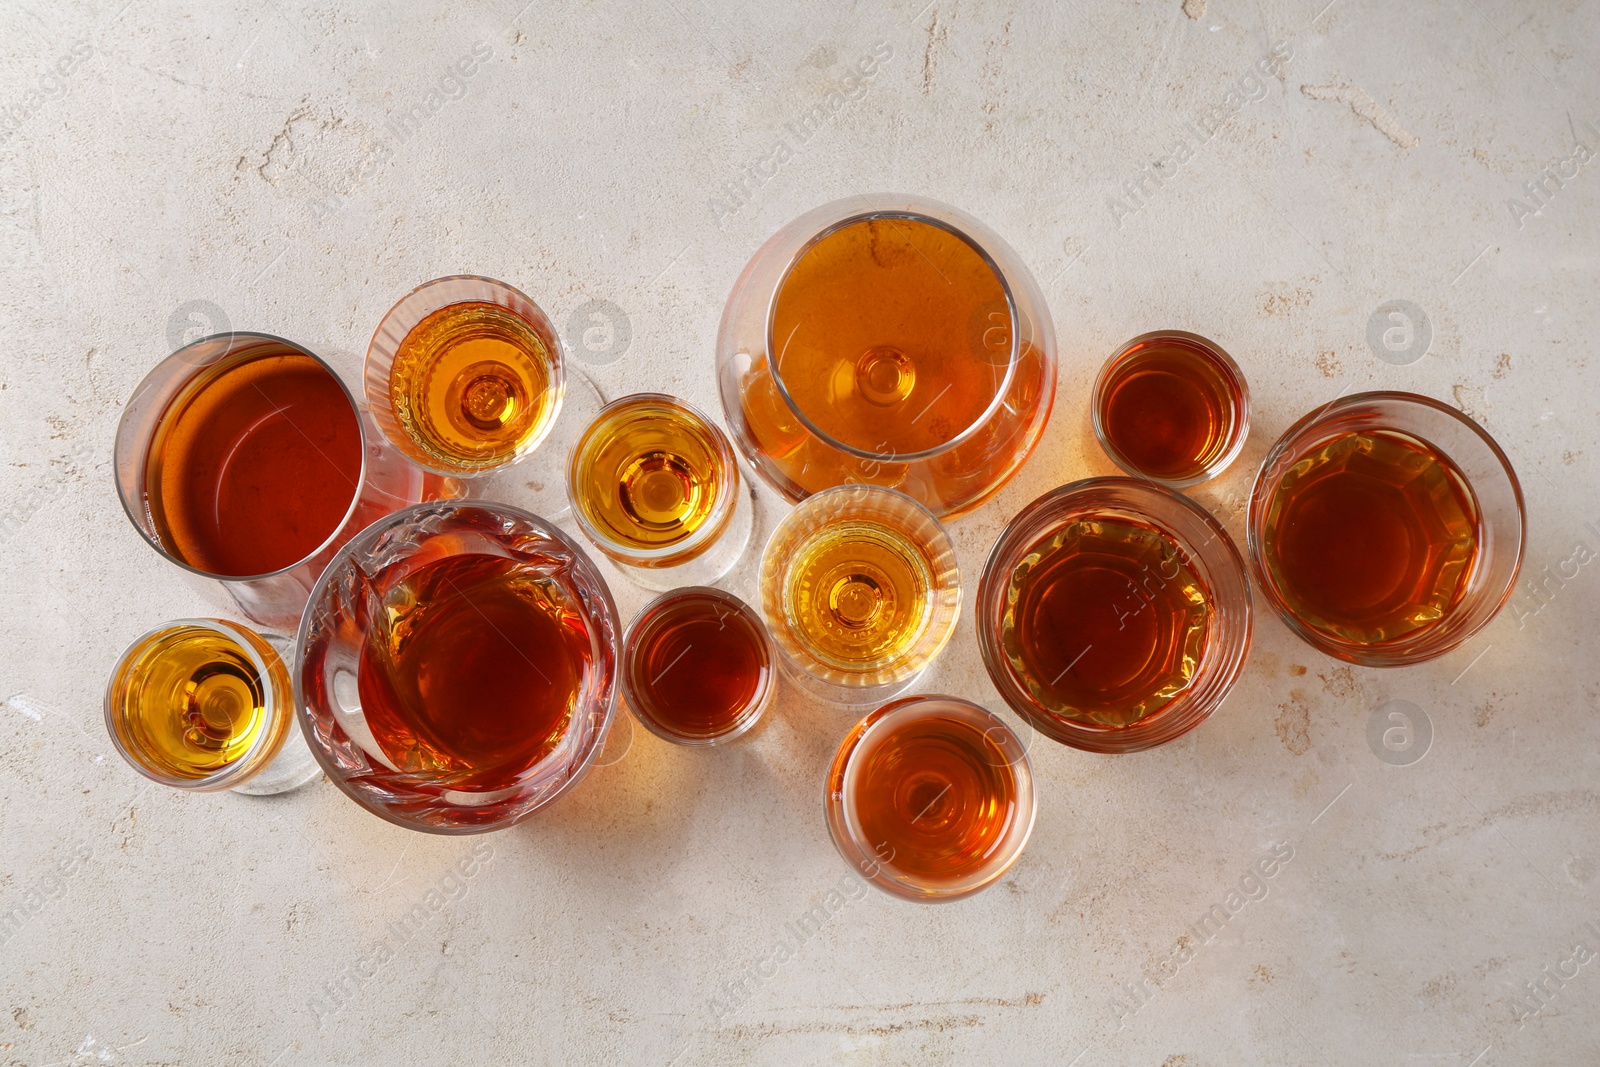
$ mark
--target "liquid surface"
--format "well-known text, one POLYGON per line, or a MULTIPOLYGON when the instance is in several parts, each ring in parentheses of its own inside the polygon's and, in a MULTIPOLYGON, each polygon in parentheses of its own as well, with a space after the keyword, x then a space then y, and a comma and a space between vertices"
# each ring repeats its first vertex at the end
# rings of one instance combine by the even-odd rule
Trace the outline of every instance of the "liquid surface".
POLYGON ((1351 642, 1374 644, 1419 632, 1440 622, 1461 599, 1478 550, 1478 509, 1466 481, 1451 461, 1426 443, 1404 435, 1378 432, 1342 435, 1301 459, 1284 476, 1268 505, 1263 542, 1263 559, 1295 617, 1313 627, 1351 642))
MULTIPOLYGON (((1004 383, 1011 343, 1009 303, 999 277, 973 246, 950 230, 915 218, 893 217, 853 222, 821 239, 802 255, 780 287, 772 314, 773 364, 799 410, 823 433, 851 447, 881 454, 918 452, 944 445, 974 424, 987 409, 1004 383)), ((777 411, 752 411, 780 439, 785 418, 777 411)), ((752 400, 770 409, 757 390, 752 400)))
POLYGON ((587 521, 604 537, 631 549, 656 549, 687 540, 705 525, 722 495, 738 490, 737 467, 725 461, 713 429, 695 413, 676 403, 643 398, 636 402, 617 405, 593 423, 575 449, 573 477, 574 499, 587 521))
POLYGON ((1007 659, 1030 694, 1052 713, 1076 721, 1118 727, 1130 725, 1162 708, 1190 685, 1204 651, 1211 613, 1209 592, 1167 537, 1152 528, 1111 520, 1087 520, 1068 524, 1019 561, 1009 581, 1000 637, 1007 659))
MULTIPOLYGON (((283 734, 289 711, 282 708, 282 723, 275 723, 269 704, 271 693, 269 682, 256 668, 246 650, 233 638, 206 628, 178 626, 151 635, 130 651, 112 686, 112 728, 126 751, 139 763, 163 777, 192 781, 214 775, 248 754, 271 733, 283 734)), ((283 672, 279 692, 288 693, 288 677, 276 653, 263 642, 256 650, 271 669, 283 672)))
POLYGON ((672 735, 695 740, 714 738, 734 730, 749 715, 758 710, 758 699, 768 683, 771 665, 763 635, 755 623, 721 598, 689 591, 660 603, 636 627, 626 666, 634 709, 672 735))
POLYGON ((378 595, 358 671, 359 694, 368 725, 384 754, 402 771, 456 776, 450 786, 462 790, 492 790, 509 787, 557 746, 568 728, 589 666, 590 642, 582 617, 550 579, 525 564, 489 555, 460 555, 426 564, 378 595))
POLYGON ((358 418, 349 397, 326 367, 305 355, 267 351, 205 368, 175 397, 162 417, 150 446, 146 482, 147 505, 159 539, 168 552, 200 571, 230 577, 246 577, 282 570, 311 555, 339 529, 357 491, 362 465, 362 439, 358 418))
POLYGON ((1220 365, 1201 347, 1175 339, 1160 339, 1140 346, 1121 363, 1107 380, 1100 411, 1102 429, 1111 446, 1140 473, 1155 479, 1183 480, 1199 476, 1230 449, 1236 436, 1242 396, 1220 365))
POLYGON ((980 872, 995 854, 1016 816, 1016 778, 1007 758, 983 730, 968 721, 949 715, 909 719, 878 735, 870 730, 850 758, 855 787, 846 793, 845 804, 853 809, 864 846, 887 866, 910 880, 927 885, 956 881, 980 872))
POLYGON ((516 457, 528 443, 542 435, 554 415, 560 398, 552 356, 541 338, 523 319, 495 303, 465 302, 438 309, 412 328, 398 348, 390 372, 390 391, 394 417, 418 448, 442 465, 467 470, 491 468, 516 457))
POLYGON ((824 525, 800 543, 784 576, 783 607, 793 633, 804 648, 822 662, 845 670, 868 670, 889 663, 904 655, 919 639, 929 624, 934 577, 928 558, 910 537, 889 525, 863 520, 848 520, 824 525))

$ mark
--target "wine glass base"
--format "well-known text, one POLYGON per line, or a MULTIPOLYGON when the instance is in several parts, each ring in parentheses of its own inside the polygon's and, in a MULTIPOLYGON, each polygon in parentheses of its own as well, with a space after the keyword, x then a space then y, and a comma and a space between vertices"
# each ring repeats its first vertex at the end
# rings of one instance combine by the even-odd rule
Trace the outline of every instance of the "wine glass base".
POLYGON ((566 488, 566 459, 585 429, 607 403, 598 386, 580 370, 568 367, 566 387, 560 411, 546 438, 527 456, 517 462, 481 476, 461 479, 461 498, 502 502, 531 512, 550 521, 564 520, 571 510, 566 488))

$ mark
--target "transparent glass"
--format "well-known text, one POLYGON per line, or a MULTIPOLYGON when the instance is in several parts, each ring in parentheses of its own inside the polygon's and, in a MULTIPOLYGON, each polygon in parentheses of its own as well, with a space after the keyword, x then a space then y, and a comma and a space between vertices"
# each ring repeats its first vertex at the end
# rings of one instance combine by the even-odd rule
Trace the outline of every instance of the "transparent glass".
MULTIPOLYGON (((314 755, 332 780, 357 804, 396 825, 439 834, 477 834, 513 825, 573 787, 589 770, 602 748, 615 708, 620 628, 610 592, 583 549, 542 518, 509 506, 466 501, 416 505, 375 523, 345 547, 318 582, 297 637, 299 722, 314 755), (368 655, 370 632, 395 606, 395 594, 435 564, 485 560, 514 570, 518 581, 559 614, 561 639, 582 647, 581 663, 573 666, 571 694, 559 738, 538 761, 519 769, 512 784, 484 790, 465 772, 437 770, 401 771, 378 741, 360 681, 368 655)), ((458 694, 443 693, 407 708, 409 718, 429 721, 432 732, 461 731, 461 722, 445 722, 441 709, 458 694)), ((548 680, 538 665, 545 650, 514 645, 512 649, 548 680)), ((475 610, 485 626, 499 630, 504 616, 490 617, 469 597, 462 610, 475 610)), ((457 646, 449 654, 471 654, 457 646)))
POLYGON ((955 208, 913 195, 884 194, 846 198, 812 210, 782 228, 752 257, 732 290, 720 325, 717 348, 718 384, 730 435, 760 477, 791 502, 840 484, 871 484, 903 491, 942 519, 964 514, 994 494, 1021 466, 1048 421, 1056 384, 1056 341, 1045 298, 1018 255, 984 224, 955 208), (783 309, 791 280, 818 246, 861 224, 875 224, 898 252, 900 266, 867 274, 875 280, 828 295, 826 272, 808 283, 818 336, 800 345, 783 309), (927 234, 937 234, 967 261, 985 264, 988 277, 974 282, 985 295, 959 314, 965 321, 929 335, 922 327, 950 304, 943 267, 920 253, 927 234), (891 310, 876 299, 895 278, 907 278, 891 310), (907 431, 881 441, 878 427, 903 424, 907 431), (960 426, 952 423, 942 405, 961 407, 960 426), (785 319, 785 336, 774 335, 778 318, 785 319), (838 362, 821 370, 815 359, 838 362), (989 399, 979 410, 972 397, 989 399))
MULTIPOLYGON (((526 294, 504 282, 479 276, 455 275, 427 281, 400 299, 382 318, 369 345, 363 374, 364 390, 375 421, 391 444, 416 465, 435 473, 476 480, 464 488, 465 496, 509 495, 502 486, 487 487, 480 483, 487 477, 522 462, 537 451, 550 460, 536 464, 532 480, 525 478, 516 487, 517 500, 526 500, 542 514, 557 516, 565 507, 559 468, 579 433, 601 406, 600 393, 585 376, 571 367, 559 334, 544 311, 526 294), (506 312, 535 336, 546 358, 524 348, 524 353, 548 376, 547 390, 554 393, 547 410, 509 450, 482 444, 480 456, 464 443, 459 451, 424 448, 401 421, 393 388, 397 358, 408 337, 428 318, 451 307, 480 304, 506 312)), ((483 333, 483 326, 463 325, 451 330, 451 343, 483 333)), ((543 397, 529 397, 529 401, 539 403, 543 397)))
POLYGON ((1022 742, 1000 717, 972 702, 948 695, 903 697, 867 715, 846 736, 832 762, 826 783, 825 812, 833 843, 850 867, 878 889, 908 900, 930 903, 953 901, 977 893, 998 881, 1019 858, 1030 836, 1035 816, 1035 798, 1030 761, 1022 742))
MULTIPOLYGON (((280 651, 284 639, 267 637, 247 627, 216 619, 179 619, 152 629, 131 642, 112 670, 103 700, 106 729, 121 757, 136 771, 161 785, 193 792, 232 791, 253 795, 277 794, 297 788, 321 773, 304 744, 291 735, 294 707, 290 672, 280 651), (243 751, 211 768, 184 767, 162 751, 159 735, 192 730, 202 710, 195 706, 196 691, 230 666, 245 668, 233 676, 259 688, 259 714, 265 721, 250 731, 256 736, 243 751), (208 642, 207 654, 182 658, 184 649, 193 649, 197 640, 208 642), (215 654, 219 647, 238 662, 230 665, 215 654)), ((236 703, 227 709, 234 720, 246 708, 236 703)))
MULTIPOLYGON (((188 574, 219 582, 246 617, 270 629, 292 632, 299 624, 301 612, 317 578, 337 550, 358 531, 380 517, 409 504, 448 495, 446 480, 420 470, 387 446, 333 370, 308 350, 278 337, 256 333, 228 333, 200 339, 168 356, 143 379, 124 409, 115 440, 114 463, 119 497, 126 514, 147 543, 188 574), (343 518, 316 549, 297 562, 268 573, 248 575, 220 574, 190 565, 173 546, 165 543, 148 502, 148 485, 157 445, 176 418, 176 409, 197 385, 219 368, 281 354, 301 356, 317 361, 344 393, 359 420, 362 444, 360 473, 343 518)), ((268 503, 283 510, 296 506, 293 495, 268 503)))
POLYGON ((1350 395, 1312 411, 1286 430, 1264 459, 1254 483, 1248 512, 1247 541, 1256 582, 1275 612, 1303 641, 1335 658, 1370 667, 1405 666, 1433 659, 1459 646, 1493 619, 1513 593, 1526 539, 1525 501, 1509 458, 1478 424, 1446 404, 1416 394, 1382 391, 1350 395), (1268 527, 1268 511, 1285 478, 1311 454, 1342 436, 1378 431, 1425 443, 1445 457, 1464 477, 1476 514, 1476 552, 1458 598, 1443 617, 1430 625, 1386 641, 1364 644, 1319 627, 1297 615, 1265 559, 1274 531, 1268 527))
POLYGON ((960 576, 952 543, 945 529, 927 508, 901 492, 869 486, 841 486, 815 493, 799 504, 777 525, 766 546, 761 565, 762 611, 784 666, 799 687, 827 703, 855 706, 882 702, 911 685, 949 640, 960 614, 960 576))
POLYGON ((650 602, 631 622, 623 642, 622 697, 639 722, 657 736, 677 744, 698 747, 727 743, 748 733, 770 707, 777 691, 776 654, 766 628, 755 611, 731 593, 708 587, 692 587, 671 591, 650 602))
POLYGON ((1095 437, 1114 463, 1129 474, 1174 489, 1188 488, 1218 475, 1236 459, 1248 436, 1250 413, 1248 385, 1237 363, 1217 344, 1199 335, 1175 329, 1145 333, 1128 341, 1102 367, 1094 387, 1091 414, 1095 437))
MULTIPOLYGON (((1252 634, 1252 601, 1242 558, 1229 535, 1210 514, 1183 495, 1142 480, 1111 476, 1068 483, 1034 501, 1009 523, 991 551, 980 578, 975 619, 981 655, 993 682, 1006 702, 1036 730, 1061 743, 1094 753, 1130 753, 1165 743, 1198 726, 1220 706, 1243 669, 1252 634), (1165 701, 1138 720, 1122 725, 1086 720, 1059 713, 1036 693, 1040 681, 1029 677, 1016 626, 1008 626, 1007 615, 1013 608, 1012 580, 1021 565, 1033 567, 1054 538, 1080 523, 1114 523, 1155 530, 1204 588, 1209 606, 1203 640, 1185 664, 1188 680, 1165 701)), ((1146 569, 1141 590, 1130 583, 1118 622, 1135 617, 1164 589, 1166 578, 1146 569)), ((1085 600, 1081 610, 1105 607, 1085 600)), ((1077 657, 1090 654, 1092 642, 1077 657)), ((1108 632, 1108 644, 1120 635, 1108 632)))
POLYGON ((657 393, 639 393, 620 398, 604 407, 582 432, 571 451, 567 466, 567 491, 577 525, 593 545, 617 564, 626 576, 646 588, 664 590, 713 582, 728 573, 743 553, 752 533, 754 513, 753 489, 741 478, 735 453, 725 434, 702 412, 679 398, 657 393))

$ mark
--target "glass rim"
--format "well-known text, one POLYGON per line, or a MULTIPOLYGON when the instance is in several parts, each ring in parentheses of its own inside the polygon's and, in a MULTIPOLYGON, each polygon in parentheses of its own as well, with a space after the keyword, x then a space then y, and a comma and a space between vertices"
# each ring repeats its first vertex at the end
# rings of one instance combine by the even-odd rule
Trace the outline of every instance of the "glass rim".
POLYGON ((604 405, 583 429, 569 451, 566 466, 567 493, 575 523, 597 548, 614 561, 630 567, 663 568, 691 562, 715 545, 726 531, 743 490, 734 448, 726 433, 703 411, 685 399, 666 393, 647 391, 624 395, 604 405), (621 543, 594 524, 579 501, 576 489, 579 479, 578 463, 593 430, 609 414, 628 406, 655 404, 676 409, 698 422, 714 446, 717 456, 729 474, 723 479, 711 512, 700 527, 681 540, 649 549, 639 550, 621 543))
MULTIPOLYGON (((418 284, 395 301, 379 320, 367 345, 361 372, 364 398, 383 437, 410 462, 432 474, 467 479, 493 475, 525 459, 547 439, 559 417, 565 399, 568 358, 560 334, 544 309, 525 292, 503 280, 481 275, 460 273, 436 277, 418 284), (526 302, 544 322, 530 321, 516 309, 498 304, 524 321, 550 349, 552 376, 557 393, 554 407, 543 428, 517 449, 515 454, 491 466, 474 467, 445 464, 419 447, 398 424, 391 433, 386 404, 379 404, 372 394, 378 359, 393 361, 394 351, 380 354, 380 341, 390 320, 435 288, 451 285, 481 285, 502 295, 526 302)), ((423 319, 445 308, 476 301, 469 299, 450 299, 421 314, 395 344, 395 351, 423 319)), ((382 375, 386 384, 390 370, 386 368, 382 375)))
MULTIPOLYGON (((116 714, 113 704, 113 690, 130 664, 130 657, 141 644, 163 633, 181 628, 197 629, 221 635, 242 649, 263 683, 269 717, 292 716, 294 702, 292 677, 289 693, 278 692, 270 666, 250 636, 271 647, 265 636, 250 627, 217 618, 190 617, 170 620, 152 627, 129 641, 119 656, 108 677, 102 700, 104 722, 113 746, 126 764, 149 780, 161 785, 193 792, 223 791, 243 784, 262 770, 285 742, 289 734, 288 723, 276 731, 265 729, 247 751, 225 765, 201 777, 190 779, 158 774, 150 768, 125 745, 115 724, 116 714)), ((286 673, 289 665, 279 656, 286 673)))
MULTIPOLYGON (((340 375, 323 359, 303 346, 276 335, 253 331, 227 331, 200 338, 175 350, 156 364, 140 381, 119 419, 113 450, 112 476, 116 484, 118 498, 126 515, 139 534, 169 562, 199 577, 226 583, 256 582, 290 574, 327 551, 337 540, 361 505, 368 478, 368 450, 372 443, 367 422, 353 393, 340 375), (222 338, 239 338, 278 343, 317 362, 338 385, 348 401, 361 438, 360 470, 351 491, 350 503, 338 524, 315 549, 292 563, 275 570, 252 575, 224 575, 199 569, 172 553, 144 526, 140 516, 148 512, 143 508, 135 509, 126 495, 119 472, 118 460, 125 431, 131 430, 131 403, 150 386, 150 379, 164 366, 190 349, 222 338)), ((152 434, 146 433, 139 445, 139 479, 142 487, 148 463, 152 434)), ((193 373, 199 373, 230 355, 234 350, 230 345, 209 362, 193 364, 193 373)), ((154 423, 159 428, 167 410, 164 406, 154 423)), ((193 378, 192 374, 182 379, 185 384, 193 378)))
MULTIPOLYGON (((317 735, 319 719, 325 717, 343 729, 332 709, 312 706, 312 696, 302 682, 307 663, 308 639, 314 622, 320 622, 324 614, 319 608, 329 585, 338 578, 340 566, 356 556, 357 546, 370 539, 372 543, 361 550, 364 554, 384 536, 430 512, 482 511, 503 519, 509 517, 529 525, 565 547, 593 581, 596 605, 584 597, 577 597, 588 609, 586 620, 609 620, 615 632, 620 622, 616 605, 607 583, 582 545, 553 521, 514 505, 490 500, 456 499, 418 502, 399 509, 373 522, 340 548, 314 584, 294 638, 294 672, 292 676, 295 720, 318 766, 346 797, 368 812, 400 828, 444 836, 466 836, 508 828, 530 818, 579 783, 594 766, 605 747, 614 720, 619 692, 619 646, 611 645, 612 672, 601 684, 606 693, 583 709, 585 721, 598 718, 580 758, 566 764, 564 779, 531 807, 501 822, 438 824, 403 817, 351 783, 347 770, 337 766, 317 735)), ((503 789, 476 794, 483 805, 491 804, 529 788, 534 783, 525 780, 503 789)), ((376 771, 409 776, 386 765, 346 732, 347 739, 376 771)), ((412 542, 409 552, 414 554, 423 542, 412 542)), ((533 767, 551 760, 554 749, 533 767)), ((454 550, 442 559, 463 554, 454 550)), ((449 786, 441 786, 441 793, 452 791, 449 786)))
POLYGON ((1199 334, 1178 329, 1159 329, 1138 335, 1121 344, 1102 365, 1093 383, 1089 406, 1093 431, 1102 449, 1118 468, 1127 474, 1172 489, 1187 489, 1221 475, 1241 454, 1248 438, 1251 420, 1251 404, 1248 382, 1237 362, 1217 343, 1199 334), (1104 425, 1103 408, 1107 390, 1114 375, 1133 354, 1137 346, 1169 338, 1199 349, 1216 363, 1221 371, 1239 391, 1240 396, 1233 413, 1233 424, 1228 445, 1196 474, 1182 478, 1168 478, 1149 474, 1137 468, 1114 444, 1104 425))
POLYGON ((1009 871, 1025 850, 1037 819, 1037 793, 1028 747, 1002 716, 974 701, 949 694, 933 693, 898 697, 869 712, 851 728, 837 748, 824 781, 824 804, 826 821, 837 851, 862 879, 885 893, 918 903, 947 903, 969 897, 993 885, 1009 871), (981 733, 986 740, 997 730, 1002 740, 995 747, 1009 749, 1004 766, 1010 770, 1016 793, 1013 815, 996 840, 1007 847, 984 863, 976 872, 954 881, 947 887, 929 887, 903 875, 866 844, 857 806, 849 800, 862 775, 859 758, 866 746, 897 725, 942 716, 960 718, 975 729, 979 720, 988 723, 981 733), (835 800, 834 784, 840 786, 835 800))
POLYGON ((1254 599, 1249 568, 1236 543, 1213 513, 1183 493, 1147 480, 1119 475, 1082 479, 1064 484, 1037 497, 1013 517, 996 540, 981 571, 975 613, 980 658, 1001 699, 1036 731, 1068 747, 1105 754, 1128 754, 1167 743, 1198 727, 1221 707, 1242 674, 1254 639, 1254 599), (1199 562, 1206 572, 1207 588, 1216 604, 1207 649, 1196 669, 1196 677, 1210 657, 1212 640, 1220 640, 1217 618, 1230 605, 1237 613, 1238 637, 1217 649, 1215 692, 1206 693, 1203 704, 1195 694, 1200 688, 1193 684, 1152 712, 1124 727, 1069 719, 1045 708, 1021 685, 1000 644, 998 618, 990 619, 988 608, 999 606, 1010 577, 1010 567, 1000 574, 1002 559, 1038 542, 1049 531, 1060 527, 1064 515, 1051 513, 1076 496, 1118 490, 1148 495, 1194 518, 1209 535, 1201 544, 1172 528, 1172 523, 1136 505, 1109 505, 1135 513, 1175 545, 1192 566, 1199 562), (1238 582, 1237 601, 1224 600, 1213 572, 1220 566, 1238 582), (1203 551, 1213 544, 1220 546, 1215 557, 1203 551))
MULTIPOLYGON (((1306 413, 1283 431, 1263 458, 1252 483, 1245 522, 1246 543, 1253 576, 1276 615, 1290 631, 1316 649, 1334 658, 1368 667, 1399 667, 1425 662, 1458 648, 1494 620, 1513 596, 1527 548, 1527 507, 1520 481, 1508 455, 1477 421, 1451 405, 1425 395, 1403 390, 1370 390, 1341 396, 1306 413), (1302 623, 1279 597, 1276 584, 1267 577, 1257 519, 1265 517, 1266 495, 1282 481, 1281 465, 1292 443, 1298 455, 1331 438, 1330 434, 1302 443, 1296 441, 1319 423, 1357 406, 1376 402, 1389 402, 1418 407, 1448 417, 1483 443, 1505 476, 1514 502, 1517 532, 1515 551, 1505 586, 1477 624, 1457 634, 1452 634, 1436 648, 1429 646, 1428 637, 1438 632, 1448 617, 1420 632, 1373 644, 1353 643, 1302 623), (1409 635, 1422 648, 1402 649, 1409 635), (1270 488, 1266 483, 1270 472, 1272 479, 1270 488), (1393 656, 1384 654, 1403 649, 1393 656)), ((1478 553, 1465 582, 1469 585, 1483 571, 1483 552, 1478 553)), ((1476 499, 1478 491, 1458 461, 1448 456, 1476 499)), ((1486 523, 1481 502, 1474 499, 1480 528, 1486 523)), ((1444 452, 1436 442, 1420 436, 1427 444, 1444 452)))
POLYGON ((777 691, 779 664, 776 647, 766 625, 754 608, 736 594, 711 586, 697 585, 677 588, 662 593, 650 600, 629 622, 622 636, 619 659, 618 684, 619 693, 635 719, 655 736, 677 745, 694 748, 710 747, 732 741, 750 731, 763 718, 777 691), (732 726, 718 733, 709 735, 686 735, 672 731, 641 707, 632 680, 632 670, 637 638, 642 628, 656 620, 652 616, 665 602, 686 599, 692 596, 719 601, 750 625, 765 653, 766 663, 758 689, 742 707, 740 716, 732 726))
MULTIPOLYGON (((764 330, 767 348, 767 361, 777 393, 801 424, 824 444, 852 456, 870 461, 911 463, 931 459, 955 449, 979 433, 1005 403, 1008 390, 1021 359, 1020 314, 1010 280, 985 246, 958 225, 930 212, 943 211, 959 217, 966 216, 959 209, 920 197, 907 196, 897 198, 921 207, 892 207, 870 208, 845 216, 821 227, 795 251, 773 288, 767 307, 764 330), (899 218, 933 225, 958 237, 981 257, 1001 285, 1009 316, 1011 340, 1005 375, 989 404, 960 433, 938 446, 913 452, 875 452, 850 446, 820 429, 797 404, 784 381, 772 333, 778 300, 793 270, 819 242, 852 224, 886 218, 899 218)), ((847 197, 812 210, 819 213, 857 198, 847 197)))

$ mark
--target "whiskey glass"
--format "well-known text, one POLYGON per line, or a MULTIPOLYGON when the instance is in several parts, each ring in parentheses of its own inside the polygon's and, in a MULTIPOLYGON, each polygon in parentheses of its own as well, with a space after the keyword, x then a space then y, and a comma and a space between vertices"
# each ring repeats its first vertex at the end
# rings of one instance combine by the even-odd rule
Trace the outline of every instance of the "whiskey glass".
POLYGON ((764 550, 759 576, 763 614, 786 671, 801 689, 826 702, 848 706, 878 703, 910 686, 950 639, 960 613, 960 579, 954 549, 947 532, 928 509, 902 492, 870 486, 850 485, 824 490, 803 500, 777 525, 764 550))
POLYGON ((736 456, 725 434, 702 412, 679 398, 657 393, 637 393, 609 403, 582 432, 568 456, 567 489, 576 522, 587 539, 637 584, 657 590, 707 584, 724 576, 740 558, 752 534, 754 507, 751 488, 741 479, 736 456))
POLYGON ((773 702, 777 689, 776 650, 758 614, 732 593, 709 587, 691 587, 670 591, 650 602, 631 622, 624 637, 620 684, 622 697, 638 721, 657 736, 676 744, 700 748, 726 743, 749 733, 773 702))
POLYGON ((119 499, 132 524, 151 547, 189 574, 220 583, 247 618, 270 629, 292 633, 316 579, 338 548, 359 530, 390 511, 446 494, 445 481, 415 467, 386 445, 335 372, 316 355, 289 341, 266 334, 237 332, 204 337, 176 351, 148 373, 127 403, 116 434, 114 460, 119 499))
POLYGON ((1256 582, 1276 614, 1302 641, 1335 658, 1373 668, 1422 663, 1453 650, 1490 622, 1512 595, 1527 536, 1522 490, 1508 457, 1482 427, 1450 406, 1414 393, 1378 391, 1351 395, 1314 410, 1286 430, 1261 463, 1252 491, 1247 520, 1247 542, 1256 582))
POLYGON ((400 826, 440 834, 470 834, 504 828, 525 818, 581 781, 601 750, 615 710, 619 625, 610 593, 583 549, 543 518, 505 505, 457 501, 415 505, 374 523, 342 549, 317 584, 297 636, 297 717, 312 752, 334 783, 364 809, 400 826))
POLYGON ((580 430, 601 406, 599 392, 588 378, 571 366, 559 334, 545 312, 527 295, 503 281, 472 275, 453 275, 425 282, 400 299, 382 318, 369 344, 363 372, 364 391, 375 420, 389 442, 412 462, 436 474, 466 479, 466 496, 513 495, 500 486, 485 488, 482 479, 521 463, 537 450, 553 459, 516 486, 516 499, 529 501, 539 514, 558 516, 566 508, 558 468, 580 430))
POLYGON ((716 342, 719 392, 732 437, 757 474, 791 503, 837 485, 858 483, 898 489, 944 520, 958 516, 986 501, 1015 473, 1035 445, 1047 421, 1055 393, 1056 361, 1054 330, 1042 292, 1018 255, 985 224, 952 207, 914 195, 884 194, 846 198, 811 210, 780 229, 752 257, 730 293, 716 342))
POLYGON ((1126 342, 1103 366, 1095 383, 1090 412, 1095 436, 1113 462, 1127 473, 1173 489, 1188 488, 1222 473, 1240 453, 1248 435, 1250 412, 1248 385, 1237 363, 1218 345, 1200 335, 1176 330, 1147 332, 1126 342))
POLYGON ((108 680, 103 703, 106 730, 120 755, 136 772, 161 785, 193 792, 234 791, 255 796, 290 792, 321 773, 303 742, 292 736, 294 704, 289 668, 285 665, 286 639, 266 636, 246 627, 218 619, 179 619, 151 630, 134 640, 121 655, 108 680))
POLYGON ((1168 742, 1199 725, 1221 705, 1243 668, 1252 634, 1252 599, 1240 552, 1215 518, 1185 496, 1143 480, 1112 476, 1075 481, 1047 493, 1022 510, 1002 532, 984 565, 977 596, 976 625, 981 654, 991 679, 1005 701, 1035 729, 1058 742, 1093 753, 1130 753, 1168 742))
POLYGON ((1031 765, 1024 745, 1000 717, 974 703, 952 696, 910 696, 887 704, 863 718, 842 741, 828 772, 824 808, 832 840, 845 861, 873 886, 903 899, 931 903, 952 901, 975 894, 999 880, 1023 853, 1034 823, 1035 801, 1031 765))

